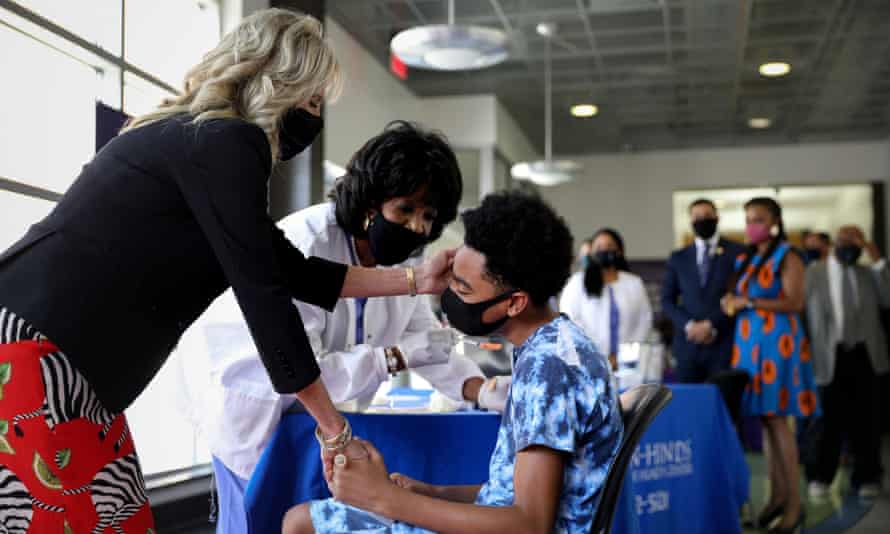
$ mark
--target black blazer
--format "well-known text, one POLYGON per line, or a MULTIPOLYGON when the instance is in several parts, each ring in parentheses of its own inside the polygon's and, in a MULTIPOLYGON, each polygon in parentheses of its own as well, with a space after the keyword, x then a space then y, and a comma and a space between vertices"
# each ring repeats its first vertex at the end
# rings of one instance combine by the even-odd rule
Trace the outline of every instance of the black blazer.
POLYGON ((194 125, 182 114, 119 135, 95 156, 51 213, 0 257, 0 304, 24 318, 57 345, 88 380, 107 409, 119 413, 134 400, 160 368, 186 328, 231 284, 276 391, 293 394, 313 382, 320 373, 292 298, 332 309, 340 293, 347 267, 316 258, 306 259, 284 236, 267 214, 271 153, 265 133, 257 126, 238 119, 217 119, 194 125))
POLYGON ((721 310, 720 301, 727 291, 727 286, 734 271, 734 264, 737 257, 745 252, 745 247, 733 241, 720 239, 717 244, 719 253, 714 256, 705 286, 700 283, 695 244, 673 252, 668 261, 666 273, 662 289, 662 308, 672 321, 674 326, 672 350, 677 359, 685 359, 694 358, 700 361, 713 358, 724 360, 728 364, 731 354, 734 335, 734 320, 726 316, 721 310), (685 327, 690 320, 707 320, 711 321, 717 331, 717 339, 711 345, 697 345, 686 340, 685 327))

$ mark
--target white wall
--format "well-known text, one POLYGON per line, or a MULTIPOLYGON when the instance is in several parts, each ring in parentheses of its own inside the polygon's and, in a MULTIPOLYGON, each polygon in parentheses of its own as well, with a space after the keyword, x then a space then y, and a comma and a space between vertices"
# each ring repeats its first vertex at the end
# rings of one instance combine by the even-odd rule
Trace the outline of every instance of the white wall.
MULTIPOLYGON (((584 166, 584 174, 571 183, 551 188, 541 188, 542 193, 567 220, 577 241, 603 226, 613 226, 624 235, 630 258, 665 258, 673 245, 672 194, 675 190, 697 188, 767 186, 798 184, 821 184, 881 181, 890 183, 890 141, 795 145, 770 147, 670 151, 579 157, 584 166)), ((890 216, 890 197, 886 211, 890 216)))
POLYGON ((541 154, 535 149, 528 138, 520 128, 515 120, 501 103, 497 101, 496 110, 496 131, 497 145, 501 152, 510 163, 516 163, 522 161, 533 161, 541 158, 541 154))
POLYGON ((328 16, 325 22, 326 37, 333 47, 345 77, 344 90, 340 99, 325 109, 324 147, 326 159, 344 166, 351 155, 369 139, 380 132, 387 123, 396 119, 417 120, 419 107, 418 99, 400 83, 372 56, 339 25, 328 16))

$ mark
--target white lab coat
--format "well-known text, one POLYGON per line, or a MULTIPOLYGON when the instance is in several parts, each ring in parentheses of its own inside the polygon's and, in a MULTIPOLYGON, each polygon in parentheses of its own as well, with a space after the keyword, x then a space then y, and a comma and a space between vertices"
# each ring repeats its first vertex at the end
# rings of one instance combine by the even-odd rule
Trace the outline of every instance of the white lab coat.
MULTIPOLYGON (((207 440, 212 454, 240 477, 248 479, 285 410, 295 401, 295 396, 276 393, 267 375, 231 289, 220 296, 183 336, 177 349, 183 353, 179 359, 186 367, 184 375, 188 391, 188 414, 207 440)), ((368 299, 364 311, 364 343, 356 344, 356 307, 354 299, 339 299, 332 313, 310 304, 294 301, 300 312, 309 339, 321 370, 321 377, 333 401, 339 404, 356 400, 358 408, 368 407, 380 385, 389 378, 382 348, 398 344, 403 336, 442 327, 432 311, 428 297, 397 296, 368 299)), ((284 218, 278 224, 292 243, 305 254, 347 264, 352 263, 351 240, 336 222, 333 203, 324 203, 307 208, 284 218)), ((471 377, 485 377, 478 366, 468 358, 452 353, 449 363, 413 369, 450 399, 461 401, 464 382, 471 377)), ((409 260, 403 266, 419 261, 409 260)))
POLYGON ((608 354, 610 344, 609 287, 613 290, 619 314, 619 343, 645 342, 651 330, 653 321, 651 306, 643 281, 639 276, 619 270, 617 280, 604 288, 601 297, 593 297, 588 295, 584 286, 584 271, 572 275, 563 291, 560 301, 560 311, 566 314, 583 329, 603 354, 608 354))

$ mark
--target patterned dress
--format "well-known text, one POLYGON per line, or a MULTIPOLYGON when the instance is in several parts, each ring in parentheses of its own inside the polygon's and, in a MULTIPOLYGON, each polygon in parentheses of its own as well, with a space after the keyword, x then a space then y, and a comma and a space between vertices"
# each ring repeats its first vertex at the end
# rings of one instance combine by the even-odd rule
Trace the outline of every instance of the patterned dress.
POLYGON ((60 350, 23 319, 0 305, 0 534, 83 533, 102 534, 109 532, 132 534, 154 534, 154 524, 138 460, 124 415, 111 413, 105 409, 87 381, 60 350))
MULTIPOLYGON (((524 344, 516 349, 513 384, 490 464, 489 480, 480 490, 476 504, 490 506, 511 506, 514 499, 513 475, 517 453, 534 444, 567 453, 562 491, 553 533, 588 534, 608 469, 620 445, 623 429, 617 394, 611 383, 608 363, 582 331, 565 316, 561 316, 537 330, 524 344)), ((340 534, 348 532, 386 533, 428 533, 424 529, 388 520, 332 500, 311 503, 311 517, 317 534, 340 534)))
MULTIPOLYGON (((752 378, 743 395, 742 410, 744 414, 757 416, 788 415, 807 417, 819 413, 819 408, 809 342, 804 334, 800 317, 794 313, 783 313, 751 309, 739 312, 731 363, 733 367, 747 371, 752 378)), ((783 259, 790 250, 788 243, 781 243, 761 269, 762 258, 755 256, 744 273, 739 278, 736 290, 739 295, 746 295, 751 299, 776 299, 784 296, 780 271, 783 259)), ((743 253, 736 259, 736 269, 740 267, 746 257, 743 253)))

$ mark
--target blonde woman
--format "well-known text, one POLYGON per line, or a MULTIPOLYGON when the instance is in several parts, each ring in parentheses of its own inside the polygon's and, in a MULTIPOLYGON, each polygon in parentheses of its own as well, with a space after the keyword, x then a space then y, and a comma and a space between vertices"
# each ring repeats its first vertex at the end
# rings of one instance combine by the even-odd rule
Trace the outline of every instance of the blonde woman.
POLYGON ((0 257, 0 490, 4 492, 0 520, 24 532, 32 525, 42 532, 61 532, 66 526, 75 532, 104 531, 107 527, 145 533, 153 523, 136 454, 123 413, 157 372, 183 332, 219 294, 231 285, 276 392, 296 395, 318 422, 318 435, 329 455, 348 448, 351 457, 365 452, 331 402, 292 298, 332 310, 337 298, 438 292, 444 289, 450 256, 448 252, 412 269, 367 269, 306 257, 285 238, 267 214, 267 182, 273 165, 306 149, 321 129, 320 107, 325 96, 335 96, 340 86, 340 70, 315 18, 273 8, 248 17, 187 74, 183 95, 134 120, 88 164, 54 211, 0 257))

